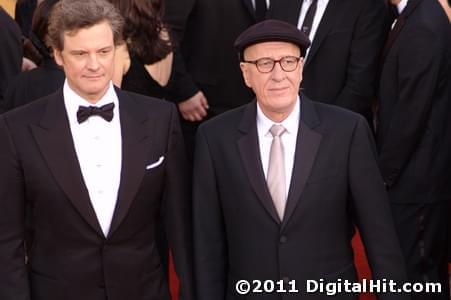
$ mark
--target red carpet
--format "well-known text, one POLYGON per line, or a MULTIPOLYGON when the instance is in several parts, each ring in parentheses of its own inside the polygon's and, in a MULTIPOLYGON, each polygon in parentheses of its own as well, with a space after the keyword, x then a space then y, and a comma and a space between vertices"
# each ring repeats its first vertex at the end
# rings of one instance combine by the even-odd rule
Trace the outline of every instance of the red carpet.
MULTIPOLYGON (((357 233, 352 242, 355 254, 355 264, 356 262, 359 278, 360 279, 364 278, 371 279, 370 271, 365 254, 364 248, 360 239, 360 237, 357 233)), ((178 288, 179 290, 178 280, 175 274, 172 264, 170 266, 170 282, 172 299, 177 300, 178 288)), ((368 293, 360 295, 360 300, 376 300, 376 297, 368 293)))
MULTIPOLYGON (((363 245, 360 238, 359 234, 357 233, 354 237, 352 243, 355 255, 355 263, 357 267, 358 275, 360 280, 364 278, 369 279, 371 278, 370 268, 369 267, 365 253, 363 245)), ((365 293, 361 295, 360 296, 360 300, 376 300, 375 296, 369 293, 365 293)))

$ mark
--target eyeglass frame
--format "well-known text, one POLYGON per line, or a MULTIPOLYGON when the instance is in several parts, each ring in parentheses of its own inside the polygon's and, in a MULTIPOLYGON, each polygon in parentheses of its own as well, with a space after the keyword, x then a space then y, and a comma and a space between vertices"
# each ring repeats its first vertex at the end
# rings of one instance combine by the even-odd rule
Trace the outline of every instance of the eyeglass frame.
POLYGON ((271 73, 274 69, 274 68, 277 62, 280 66, 283 71, 287 72, 291 72, 295 71, 299 64, 299 61, 304 57, 292 56, 285 56, 277 60, 274 59, 269 57, 264 57, 254 60, 244 60, 244 59, 240 62, 254 64, 259 72, 264 74, 271 73), (294 58, 296 61, 296 66, 291 70, 285 70, 285 69, 282 65, 282 60, 286 59, 288 58, 294 58), (263 60, 269 60, 273 62, 272 68, 268 71, 263 72, 259 69, 258 62, 263 60))

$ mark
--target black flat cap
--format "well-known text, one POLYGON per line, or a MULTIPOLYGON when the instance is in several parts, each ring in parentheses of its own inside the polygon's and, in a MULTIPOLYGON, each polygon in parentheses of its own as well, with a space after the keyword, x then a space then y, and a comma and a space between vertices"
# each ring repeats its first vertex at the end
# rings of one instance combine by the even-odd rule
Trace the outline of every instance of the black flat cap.
POLYGON ((306 35, 296 27, 289 23, 277 20, 270 19, 258 23, 248 28, 238 36, 234 44, 234 46, 240 54, 249 46, 262 42, 275 41, 290 42, 298 45, 301 51, 301 56, 305 56, 306 50, 310 46, 310 41, 307 35, 306 35))

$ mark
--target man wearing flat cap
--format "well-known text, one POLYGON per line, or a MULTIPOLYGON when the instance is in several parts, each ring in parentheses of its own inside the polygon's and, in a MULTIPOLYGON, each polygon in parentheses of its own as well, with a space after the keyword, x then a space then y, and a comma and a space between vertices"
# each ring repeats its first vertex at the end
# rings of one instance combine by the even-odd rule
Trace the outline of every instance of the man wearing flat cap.
MULTIPOLYGON (((250 27, 237 38, 235 46, 240 56, 240 65, 245 83, 256 93, 256 100, 204 123, 198 130, 194 169, 193 195, 195 260, 198 300, 227 299, 330 299, 324 289, 321 293, 310 279, 325 283, 356 282, 357 278, 351 244, 355 224, 359 228, 365 244, 374 279, 384 279, 402 283, 406 278, 403 260, 395 233, 383 181, 377 167, 372 136, 364 117, 340 108, 314 102, 299 92, 302 79, 303 57, 309 44, 308 38, 295 27, 281 21, 267 20, 250 27)), ((383 293, 379 299, 410 299, 408 294, 383 293)), ((357 299, 358 294, 340 293, 333 299, 357 299)))

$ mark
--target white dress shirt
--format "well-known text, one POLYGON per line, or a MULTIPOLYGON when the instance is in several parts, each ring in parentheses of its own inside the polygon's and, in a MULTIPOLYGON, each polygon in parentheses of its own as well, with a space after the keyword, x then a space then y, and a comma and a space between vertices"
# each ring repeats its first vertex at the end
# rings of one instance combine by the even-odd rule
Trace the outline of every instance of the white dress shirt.
MULTIPOLYGON (((313 21, 312 28, 309 34, 309 38, 312 43, 316 34, 316 32, 329 2, 329 0, 318 0, 316 12, 313 21)), ((308 9, 310 6, 312 2, 312 0, 303 0, 303 1, 298 22, 298 28, 301 29, 303 23, 308 9)), ((309 51, 310 47, 309 47, 306 52, 305 59, 307 58, 309 51)))
MULTIPOLYGON (((266 0, 266 6, 268 10, 270 6, 270 0, 266 0)), ((252 0, 252 3, 255 11, 256 6, 255 5, 255 0, 252 0)))
POLYGON ((281 140, 283 145, 284 151, 286 187, 285 189, 287 198, 291 181, 296 145, 300 116, 300 103, 299 96, 293 110, 287 118, 280 123, 276 123, 266 117, 257 102, 257 127, 261 160, 262 160, 262 165, 265 176, 267 178, 270 150, 273 137, 269 130, 274 124, 281 125, 286 129, 285 133, 281 135, 281 140))
MULTIPOLYGON (((401 14, 402 12, 405 8, 407 4, 408 0, 401 0, 396 6, 396 8, 398 12, 398 14, 401 14)), ((397 17, 393 22, 391 26, 391 29, 393 29, 396 24, 397 20, 398 21, 397 17)))
POLYGON ((397 4, 397 9, 399 14, 401 14, 405 7, 406 7, 408 0, 401 0, 400 3, 397 4))
POLYGON ((74 92, 69 86, 66 79, 63 89, 64 101, 69 121, 70 127, 75 148, 85 185, 89 193, 90 199, 105 237, 108 235, 113 215, 117 200, 122 162, 122 143, 119 113, 119 106, 118 99, 111 82, 106 94, 101 98, 99 102, 93 105, 74 92), (112 102, 115 104, 113 118, 110 123, 99 116, 92 116, 80 125, 77 120, 77 112, 80 105, 83 106, 102 106, 112 102))

